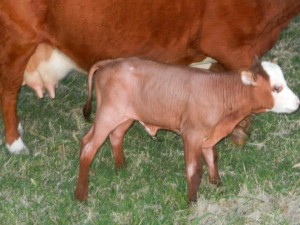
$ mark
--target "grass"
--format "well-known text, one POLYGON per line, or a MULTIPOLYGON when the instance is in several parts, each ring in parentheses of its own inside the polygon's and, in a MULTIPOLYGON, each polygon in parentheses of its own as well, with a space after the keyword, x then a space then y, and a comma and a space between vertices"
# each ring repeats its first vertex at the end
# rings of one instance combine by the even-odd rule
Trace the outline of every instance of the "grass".
MULTIPOLYGON (((124 145, 127 162, 127 167, 120 171, 115 171, 109 143, 106 142, 96 156, 90 171, 89 200, 85 203, 80 203, 74 199, 73 194, 77 181, 80 141, 91 125, 85 122, 81 113, 81 108, 86 99, 86 78, 77 74, 73 74, 61 83, 55 100, 38 100, 29 88, 23 88, 19 97, 18 112, 25 131, 23 138, 31 150, 31 155, 10 156, 2 143, 0 154, 0 224, 207 224, 300 224, 300 168, 292 168, 295 164, 300 162, 300 112, 290 115, 277 115, 272 113, 256 116, 251 137, 243 149, 236 148, 226 139, 218 145, 219 163, 222 185, 217 188, 208 183, 206 173, 203 178, 199 191, 198 202, 190 207, 186 206, 186 185, 181 137, 169 132, 158 132, 158 140, 152 140, 140 125, 136 124, 127 134, 124 145)), ((285 72, 286 78, 290 86, 296 93, 300 94, 300 17, 297 17, 281 37, 280 41, 264 58, 279 63, 285 72)), ((3 142, 3 129, 0 134, 3 142)))

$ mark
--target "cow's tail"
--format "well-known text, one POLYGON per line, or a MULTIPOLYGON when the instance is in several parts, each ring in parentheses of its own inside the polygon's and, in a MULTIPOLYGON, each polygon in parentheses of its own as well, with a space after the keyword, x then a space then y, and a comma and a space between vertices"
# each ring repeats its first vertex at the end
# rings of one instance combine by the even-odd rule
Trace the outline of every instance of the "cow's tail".
POLYGON ((92 108, 92 89, 93 77, 95 73, 97 70, 102 68, 106 65, 110 63, 115 60, 107 59, 109 60, 106 60, 100 61, 94 64, 91 68, 88 75, 88 95, 86 103, 83 108, 83 114, 85 119, 88 120, 90 119, 90 116, 92 108))

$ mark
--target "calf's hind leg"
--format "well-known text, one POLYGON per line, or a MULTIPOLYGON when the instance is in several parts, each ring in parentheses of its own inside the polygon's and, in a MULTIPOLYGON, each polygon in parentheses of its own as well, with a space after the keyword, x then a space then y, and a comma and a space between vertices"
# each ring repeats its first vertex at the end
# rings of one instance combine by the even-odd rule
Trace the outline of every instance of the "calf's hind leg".
POLYGON ((115 163, 115 167, 118 169, 124 167, 125 165, 125 159, 123 149, 123 142, 124 136, 132 124, 133 122, 133 120, 128 120, 121 124, 109 134, 110 143, 111 145, 115 163))
POLYGON ((96 112, 95 124, 94 126, 83 139, 82 144, 80 158, 79 169, 79 173, 77 187, 75 191, 75 196, 78 200, 83 201, 87 200, 88 192, 88 175, 90 166, 93 159, 98 149, 105 141, 108 136, 120 123, 115 123, 116 120, 111 119, 113 114, 109 110, 105 112, 96 112))

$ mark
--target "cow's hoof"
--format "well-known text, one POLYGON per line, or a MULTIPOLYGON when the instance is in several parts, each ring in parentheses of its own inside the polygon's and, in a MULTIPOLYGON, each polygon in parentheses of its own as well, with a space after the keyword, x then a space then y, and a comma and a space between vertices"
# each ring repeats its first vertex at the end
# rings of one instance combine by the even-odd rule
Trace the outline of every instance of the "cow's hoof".
POLYGON ((240 147, 243 147, 246 143, 248 139, 248 135, 241 129, 237 129, 237 128, 231 133, 230 138, 230 140, 236 145, 240 147))
POLYGON ((9 152, 14 155, 26 154, 30 154, 30 151, 29 150, 23 142, 21 138, 19 137, 18 139, 11 144, 6 144, 6 146, 9 152))
POLYGON ((230 140, 236 145, 240 147, 243 147, 246 143, 248 139, 250 131, 250 130, 252 123, 252 116, 248 116, 237 125, 233 131, 230 136, 230 140))

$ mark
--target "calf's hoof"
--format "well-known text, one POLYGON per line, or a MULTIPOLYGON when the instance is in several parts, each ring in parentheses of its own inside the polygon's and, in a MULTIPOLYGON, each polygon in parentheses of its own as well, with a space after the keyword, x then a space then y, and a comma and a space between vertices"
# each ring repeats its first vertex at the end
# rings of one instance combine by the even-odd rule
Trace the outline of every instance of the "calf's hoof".
POLYGON ((189 206, 191 204, 197 202, 197 191, 189 191, 187 194, 187 202, 189 206))
POLYGON ((209 182, 214 185, 219 186, 220 186, 221 182, 220 178, 216 178, 212 179, 209 179, 209 182))
POLYGON ((83 202, 87 200, 88 195, 88 191, 82 190, 82 189, 77 187, 74 193, 75 198, 81 202, 83 202))
POLYGON ((126 163, 125 162, 123 163, 118 164, 120 163, 116 164, 115 165, 115 169, 117 170, 121 170, 125 168, 126 168, 126 163))
POLYGON ((188 196, 187 198, 187 202, 188 206, 191 206, 192 204, 197 202, 197 196, 188 196))
POLYGON ((230 140, 236 145, 240 147, 243 147, 246 143, 248 139, 250 131, 250 130, 252 123, 252 116, 248 116, 238 124, 230 135, 230 140))
POLYGON ((115 157, 115 169, 120 170, 126 167, 126 163, 125 158, 124 156, 120 157, 115 157))

